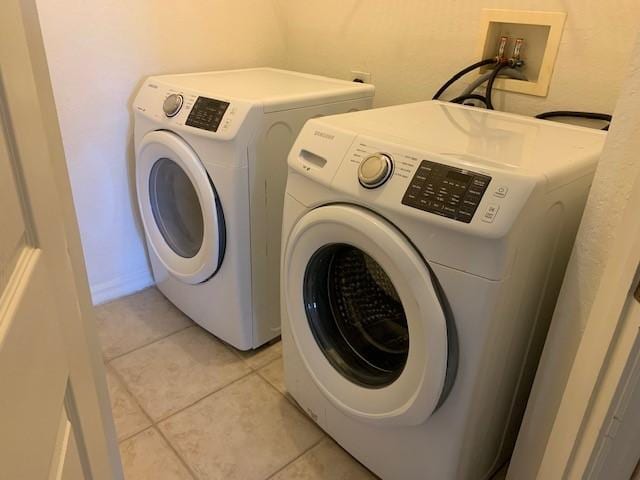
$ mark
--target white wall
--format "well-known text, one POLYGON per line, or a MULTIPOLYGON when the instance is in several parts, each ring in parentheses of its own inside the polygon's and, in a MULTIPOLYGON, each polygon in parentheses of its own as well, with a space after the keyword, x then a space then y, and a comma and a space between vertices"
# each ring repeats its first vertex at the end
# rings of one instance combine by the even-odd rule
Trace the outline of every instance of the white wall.
POLYGON ((285 52, 282 21, 271 2, 259 0, 183 0, 179 2, 167 0, 109 0, 96 1, 74 0, 37 0, 51 75, 94 303, 131 292, 150 284, 151 280, 135 203, 133 176, 132 129, 130 105, 136 89, 146 75, 265 65, 282 66, 285 52))
POLYGON ((625 73, 640 12, 640 1, 634 0, 586 1, 580 0, 356 0, 277 0, 286 20, 288 68, 347 79, 352 68, 371 72, 376 89, 376 105, 381 106, 428 99, 453 72, 475 61, 480 29, 480 13, 482 8, 504 8, 568 12, 568 15, 548 98, 509 94, 506 100, 497 95, 497 108, 524 114, 531 114, 560 107, 610 112, 614 106, 621 80, 625 73))

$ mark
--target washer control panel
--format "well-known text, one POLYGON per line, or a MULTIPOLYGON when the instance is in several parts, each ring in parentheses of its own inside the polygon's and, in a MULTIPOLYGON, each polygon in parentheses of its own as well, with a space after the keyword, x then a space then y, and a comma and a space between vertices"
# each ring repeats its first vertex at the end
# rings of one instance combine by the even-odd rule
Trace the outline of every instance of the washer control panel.
POLYGON ((466 223, 470 223, 491 180, 489 176, 475 172, 429 161, 422 160, 415 173, 402 199, 402 204, 435 214, 466 223))
POLYGON ((230 104, 220 100, 199 96, 196 100, 189 114, 185 124, 189 126, 206 130, 216 132, 226 111, 230 104))

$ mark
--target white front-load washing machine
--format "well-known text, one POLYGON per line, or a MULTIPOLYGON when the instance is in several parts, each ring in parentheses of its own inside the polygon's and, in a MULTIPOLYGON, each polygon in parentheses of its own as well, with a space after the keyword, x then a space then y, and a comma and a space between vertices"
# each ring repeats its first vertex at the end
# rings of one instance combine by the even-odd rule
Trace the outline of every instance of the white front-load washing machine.
POLYGON ((440 102, 423 102, 310 120, 302 130, 289 155, 289 170, 283 220, 282 293, 284 362, 286 386, 291 395, 328 434, 375 473, 388 480, 477 480, 489 478, 506 460, 512 448, 604 138, 605 132, 440 102))
POLYGON ((134 101, 135 124, 136 178, 138 201, 154 278, 159 289, 172 302, 196 322, 220 338, 240 349, 255 348, 280 334, 279 279, 281 219, 287 168, 287 153, 305 121, 313 117, 370 108, 374 91, 373 86, 268 68, 150 77, 143 84, 134 101))

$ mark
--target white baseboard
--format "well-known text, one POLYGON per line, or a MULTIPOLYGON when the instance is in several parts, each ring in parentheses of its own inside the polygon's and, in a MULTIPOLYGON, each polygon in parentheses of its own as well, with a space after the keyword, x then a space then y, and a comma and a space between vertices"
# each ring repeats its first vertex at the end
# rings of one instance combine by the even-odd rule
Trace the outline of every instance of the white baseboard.
POLYGON ((120 277, 90 286, 93 304, 98 305, 138 291, 153 285, 154 281, 151 273, 148 269, 138 270, 139 271, 130 272, 120 277))

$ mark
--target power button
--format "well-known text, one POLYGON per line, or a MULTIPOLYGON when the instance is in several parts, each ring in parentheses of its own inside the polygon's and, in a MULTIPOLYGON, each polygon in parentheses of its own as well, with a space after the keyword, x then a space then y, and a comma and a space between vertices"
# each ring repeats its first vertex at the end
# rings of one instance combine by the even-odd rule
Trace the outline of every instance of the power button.
POLYGON ((507 195, 508 191, 508 187, 503 185, 502 186, 498 186, 494 192, 494 197, 499 198, 503 198, 507 195))

